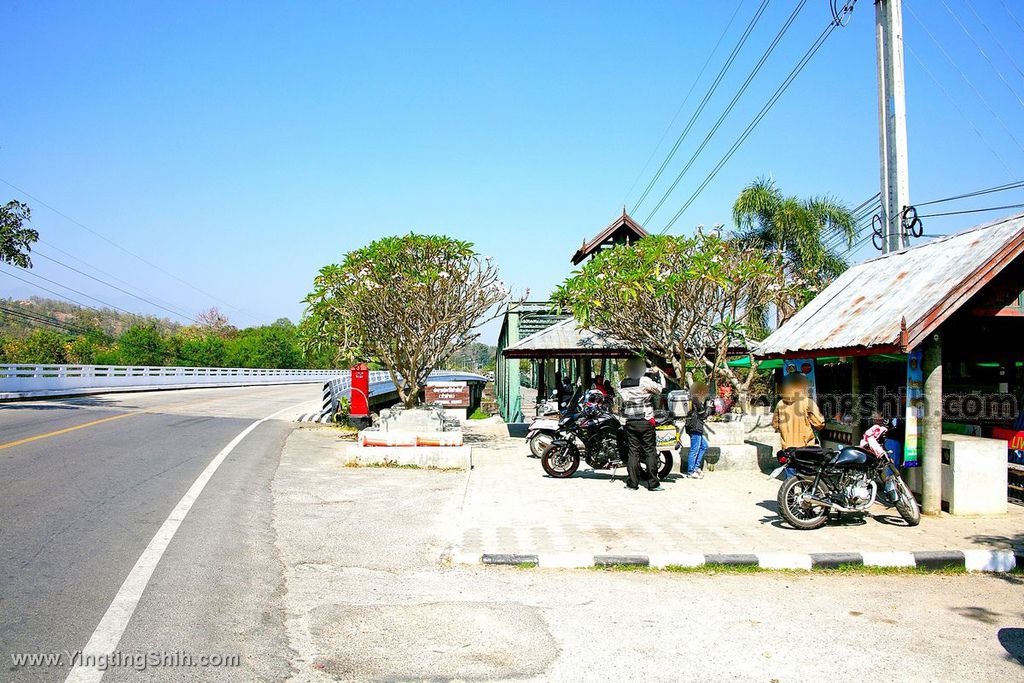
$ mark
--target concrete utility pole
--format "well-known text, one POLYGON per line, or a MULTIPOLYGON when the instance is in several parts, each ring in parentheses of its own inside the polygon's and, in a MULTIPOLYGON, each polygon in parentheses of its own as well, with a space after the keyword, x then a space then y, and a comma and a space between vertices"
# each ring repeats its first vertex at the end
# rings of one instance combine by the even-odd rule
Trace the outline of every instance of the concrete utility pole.
POLYGON ((908 166, 904 71, 902 0, 875 0, 878 83, 881 195, 883 232, 883 252, 887 253, 901 249, 907 245, 906 236, 901 225, 901 212, 909 203, 908 166))
POLYGON ((942 498, 942 412, 943 408, 942 369, 942 339, 937 333, 925 340, 922 361, 925 411, 922 422, 923 434, 923 451, 921 455, 922 483, 922 513, 930 515, 940 514, 942 498))

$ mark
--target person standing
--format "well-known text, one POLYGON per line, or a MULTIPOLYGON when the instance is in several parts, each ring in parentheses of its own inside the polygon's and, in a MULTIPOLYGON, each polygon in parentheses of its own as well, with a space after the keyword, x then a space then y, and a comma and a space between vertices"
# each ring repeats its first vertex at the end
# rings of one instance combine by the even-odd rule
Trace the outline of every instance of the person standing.
POLYGON ((626 372, 627 376, 621 382, 619 391, 622 404, 622 414, 626 419, 625 428, 627 439, 627 488, 634 490, 639 488, 639 464, 642 456, 645 460, 648 475, 647 486, 649 490, 662 490, 658 476, 659 466, 656 438, 653 398, 661 394, 667 384, 664 374, 659 368, 653 375, 647 373, 646 364, 640 359, 633 359, 627 362, 626 372))
POLYGON ((703 477, 703 460, 709 446, 709 442, 707 438, 705 422, 709 416, 711 411, 708 399, 708 388, 705 384, 696 383, 691 386, 691 408, 685 424, 686 431, 690 438, 690 444, 685 475, 690 478, 698 479, 703 477))
POLYGON ((824 419, 818 406, 809 395, 809 382, 802 374, 790 374, 783 382, 781 397, 775 408, 772 419, 772 426, 780 435, 782 450, 814 445, 816 441, 814 430, 824 427, 824 419))

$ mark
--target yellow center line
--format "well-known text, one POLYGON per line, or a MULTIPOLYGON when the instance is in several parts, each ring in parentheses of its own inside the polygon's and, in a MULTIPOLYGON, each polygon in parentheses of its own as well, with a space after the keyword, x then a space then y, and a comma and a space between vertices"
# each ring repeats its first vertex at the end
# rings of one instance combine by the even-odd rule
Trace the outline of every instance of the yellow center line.
POLYGON ((172 409, 185 407, 192 408, 201 405, 223 401, 225 397, 217 397, 199 401, 190 402, 187 400, 175 402, 168 402, 147 408, 132 411, 98 419, 77 425, 1 444, 0 450, 18 446, 39 440, 72 432, 81 429, 116 420, 133 415, 144 414, 153 414, 172 409))
POLYGON ((95 420, 70 427, 9 442, 0 445, 0 450, 29 443, 46 438, 60 435, 103 423, 139 414, 139 411, 119 414, 95 420))

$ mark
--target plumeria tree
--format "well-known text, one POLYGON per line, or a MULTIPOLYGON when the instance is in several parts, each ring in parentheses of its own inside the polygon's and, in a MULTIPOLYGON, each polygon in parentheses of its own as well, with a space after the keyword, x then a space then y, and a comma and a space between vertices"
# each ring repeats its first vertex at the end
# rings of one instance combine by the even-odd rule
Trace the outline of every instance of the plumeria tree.
POLYGON ((319 355, 326 353, 338 364, 357 361, 377 362, 389 371, 404 405, 415 406, 419 391, 431 370, 478 337, 476 331, 482 323, 502 314, 510 296, 490 258, 481 258, 470 243, 446 237, 412 234, 384 238, 345 255, 342 263, 323 267, 315 279, 313 290, 305 300, 307 312, 299 328, 306 352, 319 355))
POLYGON ((692 368, 699 367, 730 382, 744 404, 758 365, 751 355, 750 366, 743 375, 726 365, 732 351, 741 346, 750 353, 754 342, 749 312, 762 309, 766 302, 774 300, 786 285, 781 274, 781 259, 722 235, 718 229, 708 232, 698 229, 693 236, 654 236, 601 252, 568 278, 555 292, 555 303, 571 310, 581 326, 604 332, 636 348, 638 352, 671 364, 676 376, 692 382, 692 368))

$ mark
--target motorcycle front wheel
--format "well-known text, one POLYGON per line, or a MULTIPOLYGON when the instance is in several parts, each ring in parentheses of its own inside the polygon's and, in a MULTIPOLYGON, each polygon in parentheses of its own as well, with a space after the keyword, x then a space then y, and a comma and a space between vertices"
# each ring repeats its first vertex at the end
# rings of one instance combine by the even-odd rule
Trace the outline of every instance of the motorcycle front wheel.
POLYGON ((828 507, 808 503, 800 500, 803 495, 812 493, 813 481, 800 477, 794 476, 784 482, 780 488, 777 497, 777 502, 780 514, 794 528, 802 530, 810 530, 820 528, 826 524, 829 511, 828 507))
POLYGON ((572 476, 577 470, 580 464, 580 455, 575 449, 569 448, 564 444, 553 444, 542 454, 542 467, 547 474, 554 478, 567 478, 572 476))
POLYGON ((901 477, 896 476, 897 486, 899 497, 895 504, 897 510, 908 526, 917 526, 920 522, 920 509, 918 504, 908 486, 903 482, 901 477))

